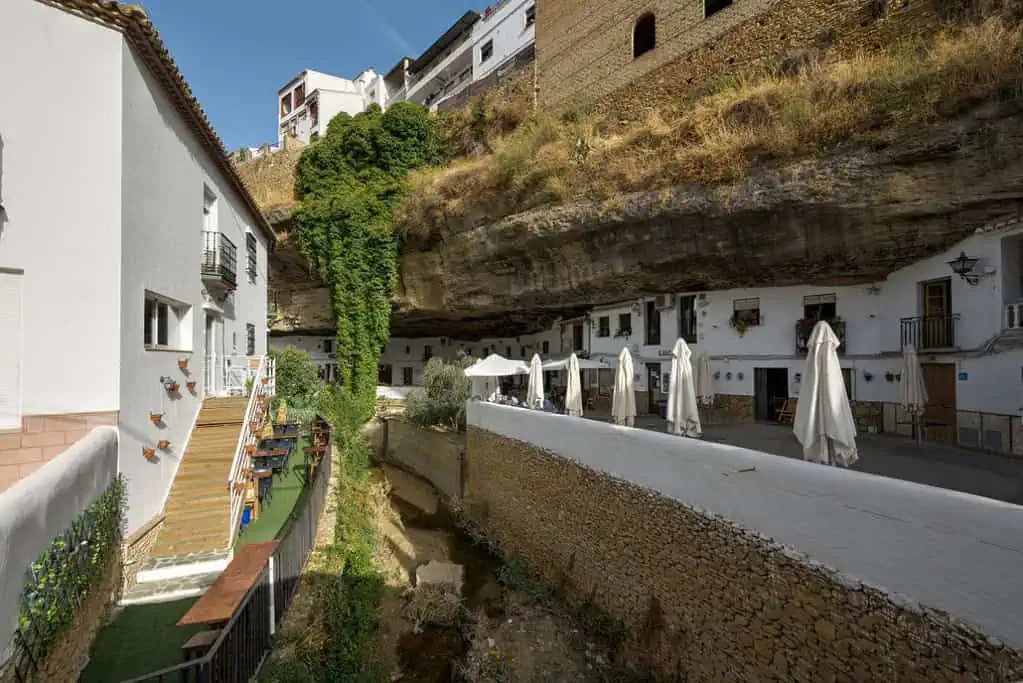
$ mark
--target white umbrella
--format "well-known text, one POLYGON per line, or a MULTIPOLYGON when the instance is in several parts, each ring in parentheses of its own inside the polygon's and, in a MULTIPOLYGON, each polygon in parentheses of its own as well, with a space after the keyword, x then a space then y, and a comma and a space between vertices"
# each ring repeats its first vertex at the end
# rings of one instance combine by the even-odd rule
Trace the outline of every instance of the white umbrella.
POLYGON ((613 421, 618 424, 634 426, 636 412, 633 373, 633 362, 629 349, 625 346, 619 355, 613 395, 612 410, 613 421))
POLYGON ((808 343, 808 354, 802 378, 802 385, 794 421, 794 434, 803 447, 805 460, 848 467, 858 460, 855 441, 856 430, 844 383, 837 351, 840 342, 830 326, 822 320, 815 326, 808 343))
POLYGON ((572 353, 568 361, 568 374, 566 394, 566 412, 569 416, 582 417, 583 413, 582 398, 579 361, 575 353, 572 353))
POLYGON ((924 415, 928 398, 926 387, 918 357, 915 348, 911 345, 907 345, 903 352, 903 365, 902 380, 900 390, 900 404, 910 415, 913 420, 915 433, 918 443, 921 439, 920 418, 924 415))
POLYGON ((699 357, 696 372, 696 393, 700 404, 706 406, 712 406, 714 402, 713 373, 711 360, 709 355, 705 353, 699 357))
POLYGON ((542 362, 538 354, 534 354, 529 367, 529 379, 526 402, 529 407, 543 409, 544 393, 542 362))
POLYGON ((691 351, 685 341, 680 338, 673 347, 667 409, 667 428, 670 433, 683 436, 697 437, 701 436, 701 427, 697 404, 695 380, 691 360, 691 351))

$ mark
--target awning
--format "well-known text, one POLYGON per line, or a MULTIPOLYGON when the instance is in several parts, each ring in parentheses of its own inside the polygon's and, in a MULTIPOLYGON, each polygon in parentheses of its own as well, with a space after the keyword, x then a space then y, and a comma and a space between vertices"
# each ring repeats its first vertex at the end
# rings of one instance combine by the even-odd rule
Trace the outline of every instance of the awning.
MULTIPOLYGON (((579 369, 613 369, 613 365, 603 364, 597 360, 583 359, 578 359, 579 369)), ((542 364, 543 371, 549 371, 566 369, 570 360, 566 358, 567 359, 547 361, 542 364)))
POLYGON ((490 356, 464 371, 465 377, 499 377, 515 375, 525 375, 529 374, 529 368, 527 364, 521 361, 515 361, 507 359, 497 354, 491 354, 490 356))

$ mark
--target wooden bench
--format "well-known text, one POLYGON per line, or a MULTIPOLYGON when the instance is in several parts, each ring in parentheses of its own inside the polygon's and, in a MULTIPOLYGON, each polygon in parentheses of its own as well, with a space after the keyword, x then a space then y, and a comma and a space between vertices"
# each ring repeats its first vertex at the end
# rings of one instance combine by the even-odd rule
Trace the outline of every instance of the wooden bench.
POLYGON ((213 629, 198 633, 188 640, 182 647, 183 658, 186 662, 203 657, 208 651, 220 636, 222 629, 213 629))
POLYGON ((236 555, 205 593, 177 623, 177 626, 205 625, 215 628, 223 628, 236 612, 245 596, 256 582, 261 571, 278 545, 278 541, 248 544, 236 555))

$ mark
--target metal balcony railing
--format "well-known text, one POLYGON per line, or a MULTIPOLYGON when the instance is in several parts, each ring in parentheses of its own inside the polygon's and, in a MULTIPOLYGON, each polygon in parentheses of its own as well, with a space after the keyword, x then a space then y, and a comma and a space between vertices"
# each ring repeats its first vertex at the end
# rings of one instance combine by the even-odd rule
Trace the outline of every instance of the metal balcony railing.
POLYGON ((204 231, 201 270, 202 277, 221 281, 232 289, 237 288, 237 248, 233 242, 222 233, 214 231, 204 231))
MULTIPOLYGON (((814 328, 819 321, 815 318, 800 319, 796 324, 796 353, 807 353, 809 340, 814 328)), ((825 319, 839 340, 840 344, 837 351, 840 354, 845 353, 846 345, 846 321, 841 319, 825 319)))
POLYGON ((1016 329, 1023 329, 1023 302, 1010 303, 1006 305, 1005 325, 1005 329, 1011 330, 1016 329))
POLYGON ((953 348, 956 346, 956 326, 960 317, 958 314, 942 316, 924 316, 905 318, 900 319, 901 347, 911 344, 918 350, 953 348))

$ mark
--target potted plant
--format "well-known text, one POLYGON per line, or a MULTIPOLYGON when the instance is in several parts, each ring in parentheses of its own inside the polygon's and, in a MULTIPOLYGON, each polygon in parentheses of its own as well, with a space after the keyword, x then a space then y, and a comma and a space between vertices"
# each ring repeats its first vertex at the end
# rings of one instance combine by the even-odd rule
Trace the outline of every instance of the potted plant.
POLYGON ((195 393, 196 389, 197 383, 196 381, 188 381, 190 382, 186 382, 186 386, 191 393, 195 393))
POLYGON ((163 421, 163 413, 150 413, 150 419, 153 424, 157 426, 161 425, 163 421))
POLYGON ((170 446, 170 441, 168 440, 160 440, 158 443, 158 448, 161 450, 167 450, 170 446))
POLYGON ((178 366, 181 371, 186 371, 188 367, 189 360, 188 358, 178 359, 178 366))
POLYGON ((178 393, 180 388, 179 383, 175 382, 168 385, 167 389, 169 393, 178 393))
POLYGON ((156 459, 156 453, 155 449, 142 447, 143 455, 147 460, 152 461, 156 459))
POLYGON ((742 338, 748 330, 749 325, 747 319, 737 314, 735 314, 730 319, 729 324, 737 333, 742 338))

